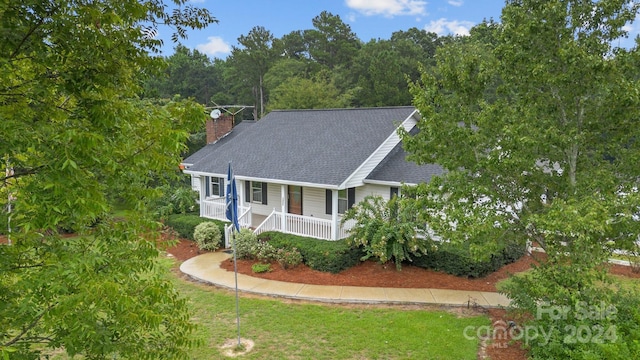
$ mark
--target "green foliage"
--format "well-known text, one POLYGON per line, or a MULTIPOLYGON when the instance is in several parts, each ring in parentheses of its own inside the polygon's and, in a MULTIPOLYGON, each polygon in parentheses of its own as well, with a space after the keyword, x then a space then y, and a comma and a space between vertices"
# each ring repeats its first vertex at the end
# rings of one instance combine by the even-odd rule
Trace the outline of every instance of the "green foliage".
POLYGON ((297 250, 298 249, 294 247, 290 249, 285 249, 281 248, 276 251, 275 255, 275 259, 280 265, 284 269, 288 269, 293 268, 302 263, 303 259, 301 253, 297 250))
POLYGON ((337 273, 359 263, 363 252, 359 249, 351 246, 344 240, 332 241, 328 241, 276 232, 266 232, 260 234, 260 238, 267 241, 277 249, 285 249, 290 250, 294 248, 298 249, 302 256, 304 264, 315 270, 326 272, 337 273))
POLYGON ((319 76, 313 79, 309 79, 298 77, 289 78, 277 87, 272 90, 269 105, 269 109, 312 109, 339 108, 348 107, 351 103, 351 96, 348 94, 342 94, 332 81, 319 76))
POLYGON ((255 258, 261 261, 268 262, 274 261, 276 258, 276 254, 277 250, 269 242, 263 241, 258 240, 253 249, 252 250, 255 258))
POLYGON ((166 185, 156 189, 161 192, 162 196, 157 199, 151 206, 154 212, 154 215, 160 219, 165 220, 169 215, 176 214, 183 214, 197 212, 199 209, 198 205, 196 201, 198 195, 197 192, 193 191, 189 185, 182 182, 171 185, 166 185))
MULTIPOLYGON (((502 248, 510 241, 538 244, 547 254, 547 261, 533 270, 531 275, 515 281, 506 291, 517 307, 534 316, 537 304, 548 303, 554 306, 574 306, 579 302, 594 303, 616 301, 600 286, 604 276, 601 268, 613 249, 630 247, 638 238, 640 227, 637 217, 639 199, 637 162, 640 157, 640 128, 634 125, 639 117, 638 46, 628 49, 617 47, 630 22, 636 18, 640 5, 637 1, 615 0, 589 1, 562 0, 546 1, 507 1, 502 13, 501 23, 488 26, 464 41, 455 41, 438 49, 435 68, 423 70, 421 80, 411 85, 414 102, 422 114, 417 135, 401 134, 411 160, 421 163, 437 162, 447 170, 446 174, 419 188, 420 218, 438 235, 457 244, 468 243, 472 251, 485 256, 502 248)), ((544 349, 567 347, 566 357, 546 354, 540 358, 588 358, 603 358, 599 344, 564 344, 561 333, 553 332, 552 344, 544 349)))
POLYGON ((214 66, 214 62, 205 54, 188 48, 183 45, 177 45, 174 49, 174 53, 166 58, 167 65, 163 72, 152 77, 145 83, 144 93, 146 97, 161 98, 172 98, 177 94, 184 98, 193 98, 199 103, 203 105, 208 105, 212 96, 219 91, 223 91, 222 68, 214 66))
POLYGON ((196 226, 194 230, 193 237, 197 245, 200 250, 209 250, 214 251, 220 248, 222 244, 222 238, 220 229, 216 223, 210 222, 202 222, 196 226))
POLYGON ((15 197, 13 212, 13 246, 0 245, 0 348, 4 351, 16 349, 11 358, 39 358, 43 350, 62 349, 71 357, 89 358, 172 359, 187 358, 186 348, 193 344, 191 336, 194 329, 186 302, 162 276, 155 262, 158 255, 155 223, 150 218, 144 203, 156 196, 152 188, 174 176, 189 132, 202 127, 204 120, 203 107, 175 97, 162 103, 139 99, 144 77, 162 70, 163 60, 153 55, 163 42, 156 36, 160 23, 176 30, 173 39, 184 38, 188 28, 203 28, 216 21, 207 10, 194 7, 183 0, 174 1, 175 11, 165 12, 166 3, 162 0, 143 1, 124 0, 45 2, 34 0, 9 0, 0 5, 0 27, 3 31, 0 54, 0 155, 16 173, 10 179, 0 174, 0 189, 11 192, 15 197), (111 215, 116 198, 133 211, 126 221, 115 221, 111 215), (83 233, 81 237, 61 238, 55 236, 60 227, 83 233))
POLYGON ((252 265, 252 272, 257 273, 263 273, 272 271, 271 264, 267 263, 256 263, 252 265))
POLYGON ((256 235, 249 229, 243 228, 238 232, 233 234, 232 243, 235 248, 236 253, 236 257, 240 259, 256 259, 256 253, 255 249, 258 243, 258 239, 256 235))
POLYGON ((194 240, 193 236, 195 229, 200 223, 207 222, 215 223, 218 227, 221 234, 224 234, 224 227, 226 223, 221 221, 210 219, 201 218, 198 214, 175 214, 168 216, 164 224, 174 230, 182 238, 194 240))
POLYGON ((423 255, 413 259, 413 265, 438 271, 442 271, 457 276, 476 278, 481 278, 522 257, 526 252, 525 246, 517 244, 511 244, 502 250, 490 255, 487 259, 478 258, 472 254, 468 246, 448 243, 439 243, 429 250, 423 255))
POLYGON ((592 287, 584 282, 584 276, 576 275, 574 267, 567 265, 551 269, 546 267, 529 273, 525 276, 514 277, 504 285, 506 291, 518 295, 515 299, 517 309, 521 312, 525 310, 532 314, 531 319, 522 324, 530 329, 542 329, 549 333, 548 339, 530 337, 528 343, 531 359, 558 359, 562 358, 583 359, 621 359, 636 358, 640 352, 640 329, 638 321, 640 317, 640 291, 636 286, 629 289, 621 288, 604 276, 592 287), (557 284, 549 283, 549 278, 559 282, 582 281, 576 285, 584 291, 573 297, 570 303, 560 302, 551 297, 550 301, 536 302, 526 296, 527 292, 523 288, 532 293, 539 294, 550 291, 555 291, 557 284))
POLYGON ((276 260, 276 249, 270 244, 264 241, 262 241, 249 229, 242 229, 239 233, 234 234, 233 242, 235 242, 236 256, 241 259, 258 260, 265 262, 270 262, 276 260))
POLYGON ((418 238, 417 225, 415 221, 415 213, 412 207, 413 199, 403 199, 395 196, 388 201, 379 196, 367 196, 364 200, 347 211, 342 220, 343 225, 346 221, 355 220, 355 225, 351 228, 348 243, 357 246, 363 247, 365 254, 363 261, 372 257, 383 263, 394 260, 397 270, 401 270, 401 263, 406 260, 412 261, 412 257, 417 257, 426 252, 430 245, 431 241, 418 238))

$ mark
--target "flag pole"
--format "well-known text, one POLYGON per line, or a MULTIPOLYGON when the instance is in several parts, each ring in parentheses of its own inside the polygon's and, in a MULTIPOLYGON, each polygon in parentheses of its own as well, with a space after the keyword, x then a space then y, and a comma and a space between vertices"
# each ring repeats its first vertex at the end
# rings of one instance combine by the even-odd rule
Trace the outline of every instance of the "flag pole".
POLYGON ((235 232, 233 228, 233 223, 231 226, 231 234, 233 247, 234 261, 235 288, 236 312, 237 329, 238 341, 237 346, 239 347, 241 346, 240 329, 240 321, 239 306, 238 283, 237 259, 237 255, 235 239, 235 232))
POLYGON ((226 210, 225 214, 227 219, 231 221, 230 231, 231 230, 230 235, 232 242, 234 261, 235 290, 236 304, 236 317, 238 341, 237 346, 241 348, 240 325, 239 305, 238 282, 237 259, 237 247, 235 242, 236 238, 235 233, 239 231, 237 201, 237 190, 235 182, 235 177, 233 174, 231 161, 229 161, 228 167, 227 180, 228 178, 226 197, 226 210))

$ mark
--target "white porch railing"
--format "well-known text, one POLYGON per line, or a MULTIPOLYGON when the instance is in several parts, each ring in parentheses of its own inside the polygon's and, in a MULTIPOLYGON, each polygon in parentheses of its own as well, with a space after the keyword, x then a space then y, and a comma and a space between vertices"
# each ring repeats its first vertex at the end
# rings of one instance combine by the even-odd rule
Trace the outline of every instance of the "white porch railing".
POLYGON ((340 239, 345 238, 349 236, 349 230, 356 224, 356 220, 352 219, 347 221, 342 225, 340 225, 339 229, 338 238, 340 239))
POLYGON ((252 226, 252 210, 250 206, 249 207, 239 206, 238 209, 240 215, 238 219, 238 223, 241 228, 247 228, 252 226))
POLYGON ((217 198, 213 199, 206 199, 200 202, 200 213, 201 217, 220 220, 226 220, 226 214, 225 216, 226 208, 226 203, 224 198, 217 198))
POLYGON ((276 221, 276 216, 279 221, 279 216, 276 215, 280 214, 278 213, 274 210, 272 212, 254 231, 255 234, 258 235, 263 232, 276 230, 276 225, 274 224, 276 221))
MULTIPOLYGON (((278 231, 303 236, 316 238, 326 240, 332 240, 332 220, 297 215, 293 214, 284 214, 285 218, 285 228, 283 229, 282 218, 283 214, 274 210, 254 231, 255 235, 267 231, 278 231)), ((342 228, 338 222, 338 240, 348 236, 348 231, 353 225, 351 221, 346 223, 342 228)))
POLYGON ((292 214, 285 214, 286 228, 279 230, 289 233, 302 236, 307 236, 321 239, 330 240, 332 237, 332 221, 330 220, 303 216, 292 214))
MULTIPOLYGON (((226 217, 226 203, 225 198, 214 198, 212 199, 206 199, 201 202, 200 207, 200 216, 202 217, 224 221, 228 221, 226 217)), ((247 207, 240 205, 238 207, 238 211, 240 215, 238 219, 240 227, 251 227, 252 215, 251 206, 247 207)))
POLYGON ((233 226, 230 222, 229 224, 224 226, 224 247, 226 248, 230 248, 231 246, 231 239, 233 228, 233 226))

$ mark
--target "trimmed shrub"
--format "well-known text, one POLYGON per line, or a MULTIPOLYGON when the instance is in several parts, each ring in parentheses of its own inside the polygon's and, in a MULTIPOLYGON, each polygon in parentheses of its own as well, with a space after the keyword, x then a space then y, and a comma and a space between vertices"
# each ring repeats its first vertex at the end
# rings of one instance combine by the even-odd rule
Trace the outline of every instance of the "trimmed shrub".
POLYGON ((256 259, 265 262, 270 262, 276 260, 276 248, 267 242, 258 240, 254 247, 253 247, 252 251, 256 259))
POLYGON ((240 230, 240 232, 235 234, 232 240, 232 244, 235 242, 236 257, 240 259, 246 259, 251 260, 256 259, 256 248, 258 243, 258 239, 256 235, 249 229, 244 228, 240 230))
POLYGON ((252 272, 257 273, 263 273, 272 271, 271 266, 271 264, 267 263, 266 264, 262 263, 256 263, 252 265, 252 272))
POLYGON ((438 245, 436 250, 427 251, 423 256, 413 258, 413 264, 417 266, 443 272, 457 276, 476 278, 483 277, 497 270, 503 266, 519 259, 526 253, 526 247, 515 244, 509 244, 501 251, 492 255, 488 260, 476 260, 471 256, 468 245, 456 245, 448 243, 442 243, 438 245))
POLYGON ((197 214, 193 213, 191 214, 174 214, 168 216, 164 223, 165 225, 170 227, 182 238, 193 240, 193 236, 195 229, 197 225, 203 222, 210 222, 215 223, 218 227, 222 235, 224 231, 225 222, 209 219, 202 218, 197 214))
POLYGON ((221 233, 219 227, 215 224, 211 222, 202 222, 196 226, 194 232, 193 237, 197 245, 200 250, 208 250, 215 251, 221 247, 222 239, 221 233))
POLYGON ((276 260, 280 265, 284 269, 288 269, 293 268, 302 263, 302 256, 300 252, 295 247, 291 249, 282 249, 284 248, 277 249, 275 256, 276 260))
POLYGON ((266 240, 277 249, 291 250, 295 247, 299 251, 305 264, 315 270, 326 272, 336 273, 353 266, 359 263, 363 253, 361 249, 348 245, 346 240, 329 241, 275 232, 266 232, 259 235, 261 239, 266 240))

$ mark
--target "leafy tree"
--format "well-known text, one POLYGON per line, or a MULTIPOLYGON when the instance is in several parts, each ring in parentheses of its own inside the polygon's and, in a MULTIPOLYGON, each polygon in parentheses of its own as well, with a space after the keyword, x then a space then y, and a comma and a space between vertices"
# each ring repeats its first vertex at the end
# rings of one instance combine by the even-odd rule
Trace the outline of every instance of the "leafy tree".
POLYGON ((265 87, 270 91, 276 88, 291 78, 299 77, 300 78, 307 78, 309 74, 307 61, 287 58, 277 60, 265 75, 264 79, 265 87))
MULTIPOLYGON (((357 86, 357 96, 360 106, 367 107, 409 105, 411 101, 411 96, 407 88, 407 76, 401 64, 402 61, 399 52, 394 49, 390 41, 383 40, 379 41, 373 40, 365 44, 354 61, 353 73, 358 75, 357 86)), ((414 71, 417 71, 417 63, 414 71)))
POLYGON ((273 90, 269 104, 270 109, 311 109, 334 108, 341 108, 346 107, 350 104, 352 97, 351 93, 342 94, 332 81, 319 75, 313 79, 309 79, 298 77, 289 78, 273 90))
POLYGON ((244 48, 233 47, 231 55, 228 60, 232 65, 232 75, 236 82, 243 82, 247 85, 250 85, 254 100, 254 118, 264 117, 265 105, 264 76, 277 57, 273 49, 274 36, 263 27, 258 26, 253 28, 247 36, 243 35, 238 38, 238 41, 244 48))
POLYGON ((215 63, 209 59, 207 55, 202 53, 197 50, 191 50, 182 45, 178 45, 175 49, 174 53, 166 59, 168 65, 165 71, 161 74, 152 78, 145 82, 145 95, 148 97, 172 98, 176 94, 186 98, 192 97, 200 104, 207 105, 213 95, 223 89, 222 72, 220 67, 213 66, 215 63))
MULTIPOLYGON (((640 224, 637 220, 639 198, 637 162, 640 156, 638 117, 638 81, 628 73, 638 57, 637 46, 628 50, 615 47, 627 24, 635 18, 639 6, 638 2, 617 0, 585 1, 562 0, 548 1, 519 0, 508 1, 503 11, 495 46, 482 42, 452 43, 438 50, 436 67, 432 72, 424 71, 421 80, 410 87, 422 116, 418 135, 401 134, 413 160, 421 163, 438 162, 449 172, 425 187, 419 201, 424 209, 421 217, 441 236, 455 242, 470 242, 479 256, 497 251, 511 238, 543 247, 549 258, 528 277, 517 279, 508 292, 516 306, 534 313, 540 303, 572 307, 582 301, 592 305, 600 300, 611 304, 610 292, 598 280, 603 279, 602 265, 613 248, 624 248, 638 239, 640 224)), ((603 358, 598 344, 576 343, 554 348, 565 353, 559 359, 584 350, 603 358)), ((543 348, 533 346, 534 356, 543 348)), ((637 340, 636 334, 622 342, 637 340)))
POLYGON ((40 358, 53 349, 61 348, 71 356, 82 355, 87 358, 134 358, 139 359, 186 358, 185 349, 194 342, 191 337, 193 329, 186 303, 164 278, 156 262, 158 252, 155 222, 149 220, 144 204, 154 194, 149 186, 160 181, 177 167, 189 131, 203 124, 203 108, 193 103, 179 99, 162 104, 138 100, 136 95, 141 92, 142 75, 158 73, 164 61, 151 55, 162 43, 154 37, 158 25, 165 24, 175 28, 174 40, 183 37, 187 28, 203 28, 216 20, 207 11, 188 5, 186 1, 173 1, 174 11, 166 14, 163 1, 62 1, 9 0, 0 5, 0 131, 4 140, 0 143, 0 153, 14 171, 12 176, 0 175, 0 189, 15 196, 12 218, 12 245, 0 245, 0 352, 4 358, 31 359, 40 358), (127 221, 116 221, 111 214, 116 200, 136 209, 127 221), (84 236, 61 238, 57 233, 59 227, 68 227, 84 236))
POLYGON ((312 20, 314 29, 304 31, 303 36, 308 45, 311 58, 320 64, 327 67, 332 70, 339 65, 348 67, 348 66, 360 47, 360 42, 355 33, 352 32, 350 26, 345 24, 339 16, 324 11, 312 20))
POLYGON ((299 60, 306 59, 310 58, 309 52, 309 48, 308 44, 305 40, 303 30, 297 30, 284 35, 281 39, 275 39, 274 44, 274 48, 278 49, 278 53, 282 54, 285 58, 299 60))

